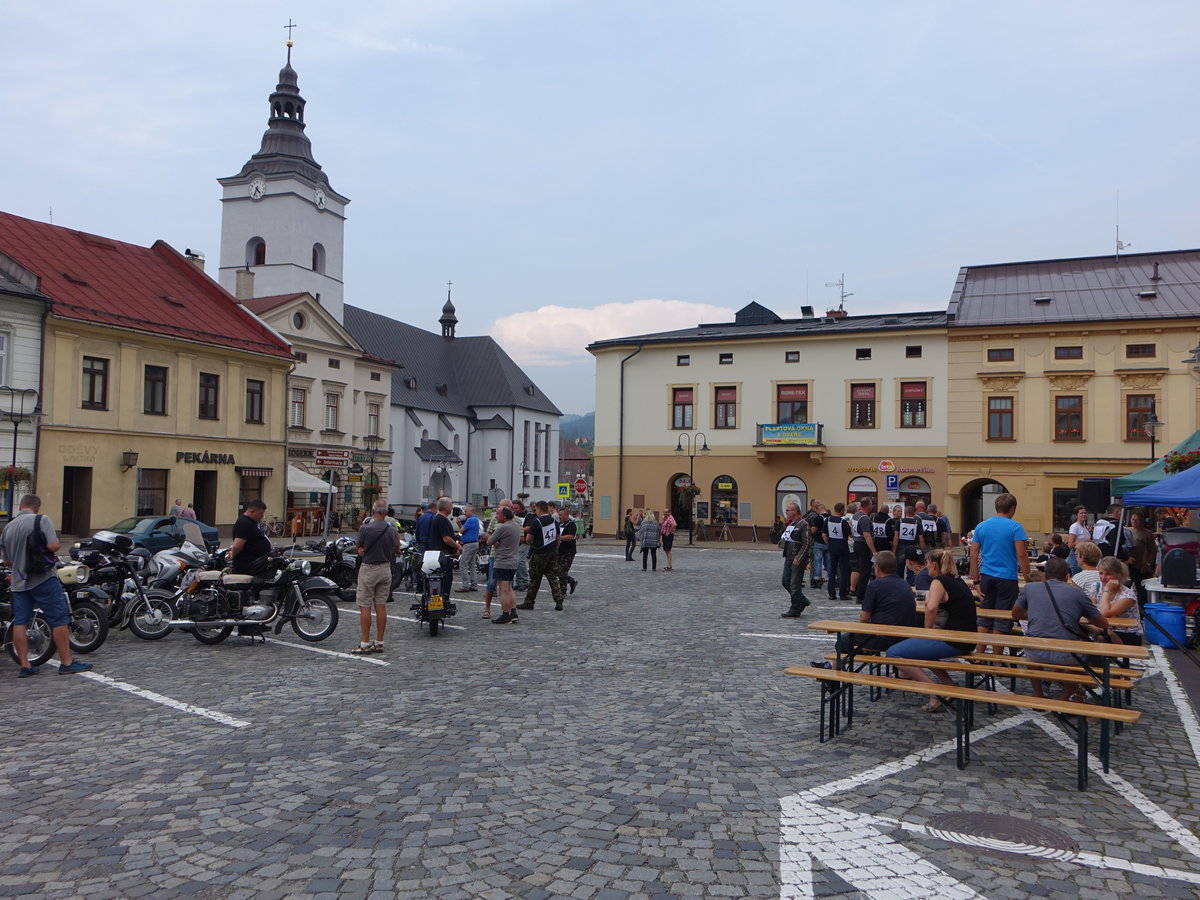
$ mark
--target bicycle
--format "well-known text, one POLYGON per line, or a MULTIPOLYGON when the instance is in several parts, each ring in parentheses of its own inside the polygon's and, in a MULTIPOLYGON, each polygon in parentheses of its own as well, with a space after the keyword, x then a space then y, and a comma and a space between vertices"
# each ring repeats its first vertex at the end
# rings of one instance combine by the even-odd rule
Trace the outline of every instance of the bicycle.
POLYGON ((278 538, 283 536, 285 532, 285 523, 277 517, 272 517, 264 526, 264 531, 268 537, 278 538))

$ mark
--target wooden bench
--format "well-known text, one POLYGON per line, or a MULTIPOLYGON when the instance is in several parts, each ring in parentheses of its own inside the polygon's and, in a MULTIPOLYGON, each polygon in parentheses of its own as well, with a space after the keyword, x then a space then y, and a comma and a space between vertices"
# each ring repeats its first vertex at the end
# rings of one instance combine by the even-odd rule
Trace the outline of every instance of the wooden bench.
MULTIPOLYGON (((1012 621, 1011 610, 977 607, 976 612, 977 618, 1012 621)), ((1117 628, 1126 627, 1135 627, 1139 624, 1137 619, 1117 617, 1112 617, 1107 619, 1110 625, 1117 628)), ((917 612, 922 615, 925 609, 923 603, 917 602, 917 612)))
POLYGON ((979 702, 1050 712, 1060 717, 1075 732, 1077 752, 1077 787, 1082 791, 1087 787, 1088 722, 1093 718, 1105 723, 1116 722, 1132 725, 1140 719, 1141 713, 1135 710, 1041 698, 971 688, 926 683, 849 671, 801 666, 785 668, 785 674, 811 678, 821 683, 820 737, 821 743, 841 733, 841 692, 856 685, 888 689, 937 697, 954 710, 955 719, 957 767, 961 770, 970 762, 970 737, 974 719, 974 703, 979 702), (829 685, 843 685, 831 690, 829 685))
MULTIPOLYGON (((1112 662, 1121 659, 1149 659, 1149 651, 1141 646, 1063 640, 997 633, 986 634, 986 643, 996 646, 1026 650, 1039 650, 1071 654, 1086 673, 1095 678, 1100 690, 1100 702, 1106 707, 1115 706, 1112 690, 1112 662)), ((950 643, 977 644, 982 635, 977 632, 941 630, 829 620, 819 620, 809 624, 809 629, 837 633, 845 632, 862 635, 888 637, 900 639, 913 638, 928 639, 932 636, 950 643)), ((1108 771, 1109 742, 1111 721, 1101 717, 1100 755, 1105 771, 1108 771)), ((847 723, 853 722, 853 685, 848 683, 844 701, 847 723)), ((853 647, 838 664, 841 670, 854 670, 853 659, 858 650, 853 647)))

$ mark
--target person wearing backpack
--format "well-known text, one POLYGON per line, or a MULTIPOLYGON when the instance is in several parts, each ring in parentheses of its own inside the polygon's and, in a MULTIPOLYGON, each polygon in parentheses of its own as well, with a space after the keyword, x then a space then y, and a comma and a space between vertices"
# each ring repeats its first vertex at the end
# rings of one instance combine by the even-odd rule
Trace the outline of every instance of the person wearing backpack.
POLYGON ((12 622, 12 641, 20 667, 18 677, 25 678, 37 674, 40 668, 29 664, 27 631, 35 608, 40 609, 52 631, 52 637, 60 659, 59 674, 73 674, 93 669, 92 664, 73 661, 68 638, 70 615, 68 600, 55 571, 55 554, 61 545, 50 519, 40 513, 41 501, 37 495, 27 494, 20 499, 18 514, 8 523, 0 537, 0 549, 11 574, 12 622))

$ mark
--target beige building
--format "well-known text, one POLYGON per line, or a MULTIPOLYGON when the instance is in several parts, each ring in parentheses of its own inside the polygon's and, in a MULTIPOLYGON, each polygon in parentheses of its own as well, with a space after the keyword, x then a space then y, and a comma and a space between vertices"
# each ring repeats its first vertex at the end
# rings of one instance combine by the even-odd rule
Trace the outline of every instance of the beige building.
POLYGON ((292 360, 286 343, 243 309, 190 261, 161 241, 147 248, 0 213, 0 256, 37 275, 40 291, 52 300, 43 335, 42 412, 35 477, 43 508, 65 533, 85 533, 132 515, 165 514, 176 498, 194 504, 199 520, 216 525, 232 524, 246 500, 261 496, 275 512, 283 509, 286 463, 283 409, 285 377, 292 360))
POLYGON ((949 306, 947 507, 955 525, 965 529, 993 513, 992 494, 1006 490, 1019 497, 1018 517, 1030 533, 1065 529, 1078 498, 1077 482, 1084 478, 1112 479, 1135 471, 1191 435, 1197 428, 1197 384, 1188 360, 1200 337, 1200 250, 964 267, 961 271, 949 306))
POLYGON ((618 532, 626 508, 670 508, 685 528, 693 514, 718 536, 726 524, 734 540, 764 535, 789 498, 833 503, 863 498, 940 500, 946 491, 946 316, 941 311, 853 317, 838 315, 785 319, 752 302, 731 322, 598 342, 588 348, 596 358, 595 532, 618 532), (690 479, 699 492, 686 491, 690 479))

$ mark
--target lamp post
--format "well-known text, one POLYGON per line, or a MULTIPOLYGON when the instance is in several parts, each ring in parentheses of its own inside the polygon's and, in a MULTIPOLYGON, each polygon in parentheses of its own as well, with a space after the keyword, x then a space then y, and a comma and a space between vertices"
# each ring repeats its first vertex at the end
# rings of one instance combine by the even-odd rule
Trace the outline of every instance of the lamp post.
MULTIPOLYGON (((679 454, 686 453, 689 459, 689 487, 694 487, 694 460, 697 452, 706 456, 710 451, 705 434, 701 432, 691 433, 684 433, 679 436, 674 453, 679 454), (701 447, 696 446, 698 440, 701 447)), ((689 506, 689 546, 693 545, 695 517, 694 512, 694 495, 691 495, 689 506)))
POLYGON ((1190 356, 1182 361, 1189 366, 1189 370, 1193 378, 1200 382, 1200 345, 1198 345, 1190 351, 1190 356))
POLYGON ((1158 418, 1156 414, 1156 404, 1152 402, 1152 408, 1143 425, 1145 433, 1150 437, 1151 447, 1150 459, 1152 463, 1157 458, 1156 453, 1156 443, 1159 433, 1166 423, 1158 418))
POLYGON ((380 492, 378 486, 378 479, 376 474, 375 465, 376 455, 383 440, 382 436, 376 435, 367 435, 363 437, 363 441, 367 448, 369 455, 370 469, 369 482, 370 488, 374 493, 372 500, 376 499, 380 492))
MULTIPOLYGON (((8 408, 6 415, 13 426, 13 441, 11 469, 15 472, 17 465, 19 426, 24 420, 35 421, 40 417, 39 392, 32 388, 17 388, 6 386, 0 386, 0 391, 8 394, 8 408), (30 411, 26 412, 27 405, 30 411)), ((8 514, 11 522, 15 505, 15 481, 9 478, 9 503, 8 514)))

